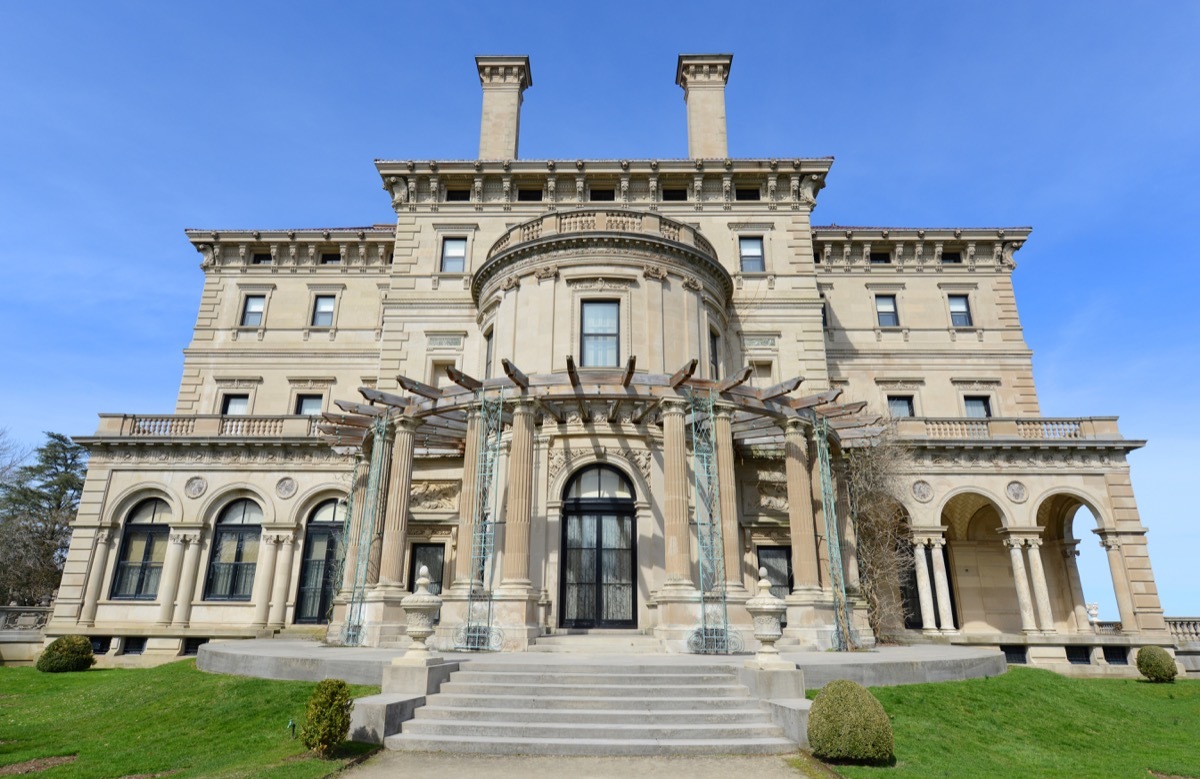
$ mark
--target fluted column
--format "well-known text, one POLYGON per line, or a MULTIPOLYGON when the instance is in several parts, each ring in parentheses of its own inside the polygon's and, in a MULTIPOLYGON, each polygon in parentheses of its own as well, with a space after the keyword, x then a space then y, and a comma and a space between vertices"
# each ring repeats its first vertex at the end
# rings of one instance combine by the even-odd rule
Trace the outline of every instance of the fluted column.
POLYGON ((1105 534, 1101 536, 1101 543, 1107 553, 1114 590, 1120 616, 1123 633, 1134 633, 1138 631, 1138 627, 1134 610, 1127 572, 1125 566, 1120 541, 1115 535, 1105 534))
POLYGON ((841 547, 844 571, 844 580, 846 588, 851 591, 858 591, 860 587, 860 574, 857 556, 857 534, 855 524, 851 516, 849 495, 848 476, 843 467, 834 472, 834 483, 837 506, 839 531, 841 535, 841 547))
POLYGON ((534 417, 532 404, 520 401, 514 407, 508 467, 507 501, 506 505, 503 570, 501 586, 514 587, 530 587, 529 568, 529 555, 534 449, 534 417))
POLYGON ((1004 538, 1004 544, 1008 547, 1009 551, 1020 615, 1021 627, 1024 632, 1031 632, 1037 630, 1024 558, 1022 538, 1004 538))
POLYGON ((949 593, 949 585, 945 560, 945 538, 933 538, 930 542, 931 546, 933 570, 933 580, 936 602, 941 629, 945 631, 952 631, 956 629, 954 622, 949 593))
POLYGON ((742 571, 742 555, 734 458, 734 443, 732 431, 732 409, 725 407, 717 407, 714 420, 714 440, 716 451, 718 481, 726 591, 745 592, 742 571))
POLYGON ((468 414, 462 476, 458 512, 459 516, 453 587, 460 588, 469 586, 473 575, 472 568, 472 556, 475 527, 475 494, 477 474, 477 461, 480 435, 479 410, 473 407, 468 414))
POLYGON ((370 525, 371 542, 366 573, 366 585, 372 587, 380 583, 386 527, 392 472, 393 445, 395 438, 396 429, 394 424, 389 424, 382 440, 376 440, 375 445, 382 447, 377 478, 377 493, 363 519, 364 523, 370 525))
POLYGON ((278 535, 270 533, 263 533, 260 538, 260 551, 257 563, 252 598, 255 607, 253 623, 254 627, 266 627, 278 548, 278 535))
POLYGON ((799 420, 788 420, 785 436, 785 466, 789 512, 789 519, 793 564, 794 590, 799 591, 819 588, 817 546, 814 525, 812 487, 808 465, 805 425, 799 420))
POLYGON ((201 533, 193 532, 189 537, 184 556, 180 582, 176 598, 176 605, 173 617, 172 625, 176 627, 188 627, 193 598, 199 570, 201 551, 201 533))
POLYGON ((1054 630, 1053 616, 1041 553, 1041 538, 1026 539, 1026 551, 1029 561, 1029 567, 1039 626, 1042 631, 1050 632, 1054 630))
POLYGON ((926 550, 926 541, 914 539, 912 542, 914 555, 914 562, 918 591, 921 622, 924 631, 936 631, 936 620, 931 589, 926 550))
POLYGON ((106 573, 107 561, 114 532, 107 528, 102 528, 96 532, 96 544, 92 559, 92 565, 87 584, 78 624, 84 627, 89 627, 94 625, 98 602, 106 573))
POLYGON ((159 583, 158 596, 160 603, 157 620, 157 624, 164 626, 171 624, 176 604, 176 598, 181 570, 181 565, 189 535, 175 531, 169 533, 169 545, 165 556, 159 583))
POLYGON ((1079 541, 1064 541, 1062 547, 1062 554, 1072 602, 1072 610, 1075 620, 1075 628, 1077 632, 1092 632, 1092 627, 1087 614, 1086 601, 1078 568, 1077 559, 1080 553, 1077 547, 1079 541))
POLYGON ((272 589, 269 617, 269 625, 273 627, 283 627, 286 617, 286 607, 291 591, 291 579, 295 545, 296 539, 294 534, 286 533, 279 535, 279 554, 272 589))
POLYGON ((412 483, 412 471, 415 442, 413 433, 420 422, 401 416, 396 421, 392 447, 386 499, 380 503, 383 510, 382 550, 378 582, 383 587, 400 587, 404 577, 403 564, 407 543, 407 529, 412 483))
POLYGON ((356 461, 352 491, 352 504, 350 521, 345 542, 345 553, 343 563, 342 593, 348 593, 354 588, 359 558, 359 544, 366 504, 367 487, 369 479, 369 458, 359 457, 356 461))
POLYGON ((826 524, 820 461, 815 429, 809 428, 809 462, 811 490, 813 495, 812 508, 816 538, 816 544, 820 576, 820 585, 824 588, 832 588, 832 580, 830 570, 830 552, 826 524))
POLYGON ((666 570, 666 582, 668 586, 695 587, 692 576, 688 498, 687 459, 685 429, 685 403, 675 398, 662 401, 664 463, 666 570))

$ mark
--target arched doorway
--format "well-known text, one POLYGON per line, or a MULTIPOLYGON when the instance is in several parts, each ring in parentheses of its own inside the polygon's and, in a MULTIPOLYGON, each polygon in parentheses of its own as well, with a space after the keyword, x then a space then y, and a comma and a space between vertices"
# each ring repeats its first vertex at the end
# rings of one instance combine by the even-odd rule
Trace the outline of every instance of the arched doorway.
POLYGON ((626 476, 615 468, 603 465, 595 465, 583 469, 574 475, 564 491, 562 510, 562 546, 560 580, 560 625, 565 628, 636 628, 636 521, 632 485, 626 476))
POLYGON ((343 532, 346 504, 339 499, 329 499, 318 504, 309 515, 306 529, 303 555, 301 563, 294 621, 298 624, 324 624, 328 622, 333 599, 341 583, 338 579, 340 564, 344 556, 343 532))

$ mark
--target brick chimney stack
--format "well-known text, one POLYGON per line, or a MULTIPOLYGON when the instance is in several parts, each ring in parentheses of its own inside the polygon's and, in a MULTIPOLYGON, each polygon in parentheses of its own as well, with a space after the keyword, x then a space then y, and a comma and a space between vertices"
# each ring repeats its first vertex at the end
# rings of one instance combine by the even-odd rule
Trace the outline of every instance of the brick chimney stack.
POLYGON ((725 88, 729 75, 732 59, 732 54, 712 54, 690 55, 679 55, 677 68, 676 83, 683 88, 687 109, 689 157, 695 159, 724 159, 728 157, 725 99, 725 88))
POLYGON ((528 56, 477 56, 476 61, 483 92, 483 99, 480 131, 479 160, 503 160, 516 159, 518 155, 520 113, 523 91, 533 84, 528 56))

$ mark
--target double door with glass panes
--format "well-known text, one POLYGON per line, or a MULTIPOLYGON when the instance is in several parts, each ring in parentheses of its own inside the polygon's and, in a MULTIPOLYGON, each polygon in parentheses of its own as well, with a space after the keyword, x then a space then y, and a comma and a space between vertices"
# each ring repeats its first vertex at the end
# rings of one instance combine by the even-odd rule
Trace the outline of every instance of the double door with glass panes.
POLYGON ((303 624, 323 624, 328 622, 333 599, 340 584, 340 563, 344 556, 341 525, 332 524, 325 526, 314 523, 309 526, 306 536, 296 603, 295 622, 303 624))
POLYGON ((566 628, 636 628, 635 599, 635 521, 632 514, 598 513, 568 513, 563 516, 564 529, 561 625, 566 628))

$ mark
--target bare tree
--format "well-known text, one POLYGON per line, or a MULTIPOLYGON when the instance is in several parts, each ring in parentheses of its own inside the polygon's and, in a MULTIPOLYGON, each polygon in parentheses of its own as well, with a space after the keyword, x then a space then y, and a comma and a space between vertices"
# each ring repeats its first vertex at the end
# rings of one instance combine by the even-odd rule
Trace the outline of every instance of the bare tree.
POLYGON ((21 464, 31 455, 29 449, 21 445, 11 437, 7 429, 0 427, 0 485, 10 483, 21 464))
POLYGON ((857 557, 860 573, 860 594, 866 602, 869 623, 878 642, 886 642, 903 628, 906 614, 901 588, 912 572, 914 563, 909 540, 910 533, 906 514, 898 499, 902 489, 900 476, 909 468, 910 452, 892 438, 886 437, 871 445, 846 450, 846 475, 852 515, 855 523, 857 539, 857 557))

